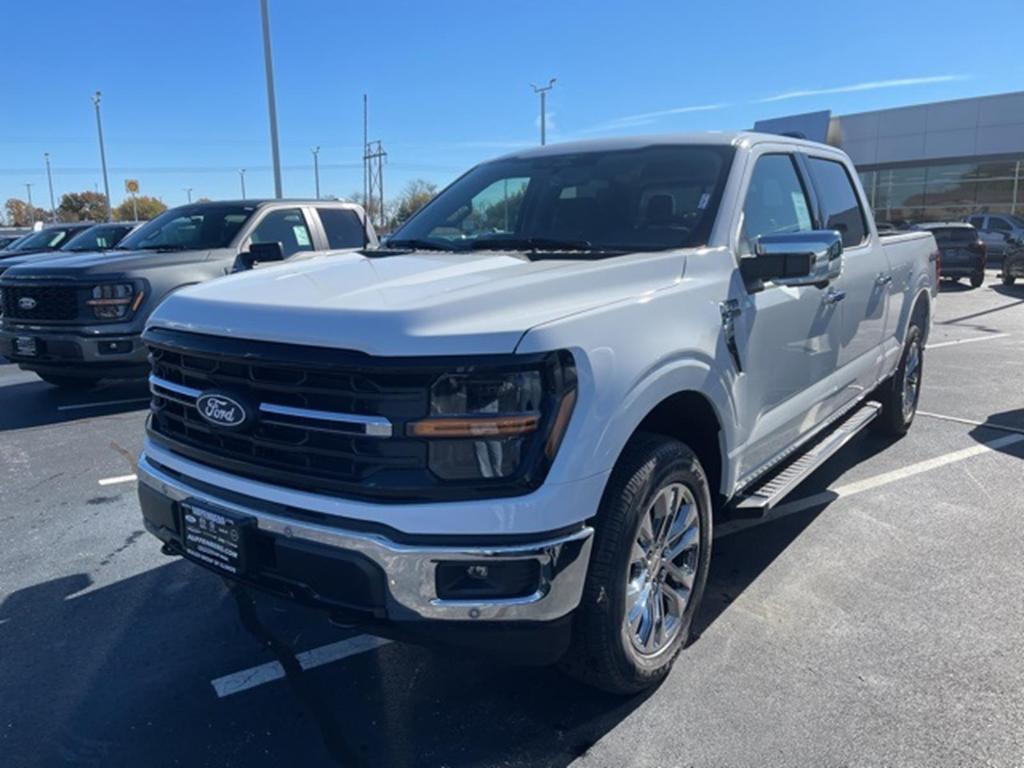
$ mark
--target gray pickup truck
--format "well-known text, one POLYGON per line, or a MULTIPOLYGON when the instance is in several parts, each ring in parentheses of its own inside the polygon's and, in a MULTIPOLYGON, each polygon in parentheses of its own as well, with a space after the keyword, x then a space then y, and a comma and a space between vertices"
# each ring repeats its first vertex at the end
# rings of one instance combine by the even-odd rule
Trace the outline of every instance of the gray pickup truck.
POLYGON ((58 387, 85 388, 107 378, 143 378, 148 371, 147 352, 140 339, 147 318, 166 297, 176 290, 266 262, 293 259, 325 251, 377 246, 377 237, 361 206, 336 201, 248 200, 198 203, 168 210, 124 239, 115 249, 17 265, 0 275, 0 354, 58 387))

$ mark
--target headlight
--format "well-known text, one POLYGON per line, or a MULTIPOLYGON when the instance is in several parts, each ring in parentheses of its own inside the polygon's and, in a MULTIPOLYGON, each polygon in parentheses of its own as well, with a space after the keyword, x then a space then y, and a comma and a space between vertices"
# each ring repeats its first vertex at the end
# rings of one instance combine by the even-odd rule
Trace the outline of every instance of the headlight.
POLYGON ((442 480, 506 480, 527 475, 535 468, 551 461, 557 451, 576 400, 576 377, 571 355, 564 352, 550 356, 535 367, 523 370, 497 371, 478 370, 445 374, 436 379, 430 390, 430 417, 409 424, 409 435, 429 439, 428 460, 430 470, 442 480))
POLYGON ((112 283, 97 285, 91 290, 91 298, 86 301, 87 305, 92 307, 95 315, 98 319, 118 319, 127 317, 129 310, 134 311, 141 304, 142 292, 136 293, 134 285, 127 283, 116 284, 112 283))

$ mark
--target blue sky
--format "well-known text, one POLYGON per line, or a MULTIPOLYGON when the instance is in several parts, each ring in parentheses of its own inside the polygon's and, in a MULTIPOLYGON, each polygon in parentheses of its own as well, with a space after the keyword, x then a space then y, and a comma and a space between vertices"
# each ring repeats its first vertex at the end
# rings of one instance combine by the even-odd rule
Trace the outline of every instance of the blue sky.
MULTIPOLYGON (((828 108, 839 114, 931 101, 1024 89, 1024 59, 1002 35, 1002 19, 1015 27, 1021 19, 1019 1, 977 0, 973 3, 788 0, 781 2, 523 2, 270 0, 285 196, 313 195, 312 146, 321 145, 321 191, 343 197, 361 188, 362 93, 370 95, 370 134, 390 152, 385 177, 388 196, 416 176, 444 184, 473 163, 536 142, 538 104, 528 85, 559 78, 549 101, 549 141, 639 133, 746 128, 759 118, 828 108)), ((0 201, 25 195, 25 182, 33 183, 33 203, 48 208, 43 152, 51 153, 56 193, 102 187, 91 93, 101 90, 112 198, 120 203, 125 178, 138 178, 143 191, 173 205, 185 202, 184 188, 213 199, 239 196, 238 168, 245 167, 249 197, 272 195, 258 0, 177 0, 173 3, 94 1, 46 4, 5 2, 2 13, 7 77, 0 92, 0 201)))

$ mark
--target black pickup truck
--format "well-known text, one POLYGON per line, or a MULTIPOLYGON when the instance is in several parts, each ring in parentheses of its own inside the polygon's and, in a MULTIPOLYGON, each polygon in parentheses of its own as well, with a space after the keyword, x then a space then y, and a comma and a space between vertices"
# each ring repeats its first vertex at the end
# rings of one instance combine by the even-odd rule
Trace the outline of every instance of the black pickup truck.
POLYGON ((148 372, 147 353, 140 340, 148 316, 172 291, 270 261, 299 258, 308 253, 375 246, 378 239, 361 206, 336 201, 244 200, 192 204, 168 210, 125 238, 117 247, 102 253, 88 253, 16 265, 0 274, 0 355, 39 375, 43 380, 61 387, 84 388, 106 378, 141 378, 148 372))

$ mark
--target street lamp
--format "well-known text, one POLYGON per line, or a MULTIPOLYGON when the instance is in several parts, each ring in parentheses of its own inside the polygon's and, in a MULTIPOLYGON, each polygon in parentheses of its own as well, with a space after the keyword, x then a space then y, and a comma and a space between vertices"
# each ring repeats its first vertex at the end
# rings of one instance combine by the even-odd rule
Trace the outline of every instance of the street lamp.
POLYGON ((275 197, 278 199, 282 198, 282 187, 277 124, 275 91, 274 87, 270 31, 269 22, 268 0, 260 1, 267 93, 275 190, 275 197))
POLYGON ((106 220, 110 221, 112 212, 111 211, 110 196, 104 144, 100 111, 101 92, 97 90, 92 98, 95 107, 99 144, 107 213, 106 220))
POLYGON ((315 197, 318 201, 320 198, 320 186, 319 173, 318 158, 320 149, 319 145, 311 150, 313 155, 314 162, 315 182, 315 197))
POLYGON ((546 98, 547 92, 551 90, 556 82, 556 78, 551 78, 547 86, 539 87, 531 83, 532 92, 540 95, 540 142, 542 146, 546 144, 546 98))
POLYGON ((240 168, 239 172, 241 187, 241 196, 242 200, 246 200, 245 178, 246 168, 240 168))
POLYGON ((189 187, 191 188, 183 188, 183 191, 186 191, 188 204, 192 202, 192 192, 193 188, 189 187))
POLYGON ((49 189, 49 193, 51 208, 51 221, 56 222, 57 218, 55 204, 49 152, 44 153, 44 158, 47 174, 49 189))

